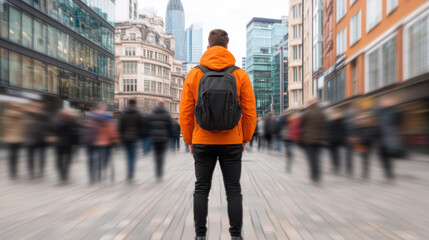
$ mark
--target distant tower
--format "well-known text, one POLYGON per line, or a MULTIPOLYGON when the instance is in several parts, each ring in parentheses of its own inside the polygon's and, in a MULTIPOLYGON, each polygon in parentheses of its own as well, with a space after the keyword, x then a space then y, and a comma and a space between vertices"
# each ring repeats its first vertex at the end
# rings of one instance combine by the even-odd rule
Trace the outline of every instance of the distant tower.
POLYGON ((186 43, 186 61, 188 62, 195 63, 199 63, 201 57, 203 53, 203 30, 200 24, 192 24, 186 31, 185 37, 186 43))
POLYGON ((246 70, 246 57, 242 57, 242 69, 245 70, 246 70))
POLYGON ((173 34, 175 41, 175 58, 182 61, 186 61, 186 56, 185 33, 185 15, 183 6, 180 0, 169 0, 167 8, 166 15, 165 32, 168 34, 173 34))
POLYGON ((137 20, 138 18, 138 0, 116 0, 116 12, 115 21, 117 22, 133 20, 137 20), (124 16, 124 12, 129 13, 125 15, 124 16))

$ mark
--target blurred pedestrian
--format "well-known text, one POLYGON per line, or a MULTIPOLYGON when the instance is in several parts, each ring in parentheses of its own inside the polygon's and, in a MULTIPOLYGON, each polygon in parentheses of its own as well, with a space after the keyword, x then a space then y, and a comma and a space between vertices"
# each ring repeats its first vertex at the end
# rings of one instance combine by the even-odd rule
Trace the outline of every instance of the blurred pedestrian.
POLYGON ((379 152, 380 159, 385 173, 386 178, 390 179, 394 179, 394 166, 392 158, 397 157, 403 156, 405 152, 399 136, 399 132, 398 127, 400 123, 400 115, 398 111, 395 106, 395 100, 390 97, 386 97, 381 99, 379 108, 377 109, 377 113, 379 121, 379 130, 380 135, 379 152))
POLYGON ((172 126, 173 130, 172 129, 171 147, 172 151, 180 151, 180 138, 181 132, 179 123, 175 120, 172 122, 172 126))
POLYGON ((48 115, 45 113, 43 103, 39 102, 33 102, 30 107, 27 115, 29 119, 28 120, 26 131, 27 138, 28 152, 28 167, 30 178, 36 177, 34 170, 35 161, 34 157, 37 151, 38 155, 39 170, 37 177, 42 177, 44 172, 45 162, 45 152, 47 145, 47 140, 50 134, 50 124, 48 115))
POLYGON ((150 132, 151 126, 149 118, 150 117, 146 114, 142 114, 142 120, 141 125, 142 123, 141 130, 141 135, 143 147, 143 155, 146 155, 150 153, 151 147, 151 143, 150 132))
POLYGON ((346 170, 348 175, 351 176, 353 175, 353 155, 354 151, 353 140, 357 138, 356 114, 356 109, 354 105, 348 106, 345 111, 344 118, 345 135, 346 137, 345 145, 346 151, 346 170))
POLYGON ((151 133, 150 131, 152 145, 153 145, 155 165, 155 171, 157 179, 161 181, 163 174, 163 168, 165 157, 165 153, 167 149, 168 144, 171 139, 173 135, 173 122, 171 118, 170 113, 166 110, 164 101, 159 101, 158 105, 152 112, 149 117, 151 124, 151 133))
POLYGON ((23 145, 25 141, 26 121, 26 116, 24 110, 24 106, 20 104, 16 103, 10 103, 5 112, 2 121, 2 141, 7 145, 8 151, 8 155, 9 175, 12 179, 17 178, 18 174, 19 150, 23 145))
POLYGON ((265 134, 264 130, 265 126, 265 122, 262 117, 259 117, 258 120, 257 124, 258 132, 258 151, 262 149, 261 148, 265 147, 264 146, 264 142, 265 134))
POLYGON ((127 173, 127 180, 131 182, 134 178, 135 167, 136 157, 136 144, 140 139, 142 124, 142 117, 139 111, 136 106, 136 100, 131 98, 128 102, 128 107, 124 111, 120 117, 119 122, 119 132, 126 151, 128 168, 127 173))
POLYGON ((249 144, 251 149, 252 147, 253 149, 253 142, 258 142, 259 134, 258 124, 256 124, 256 127, 253 135, 251 140, 249 144))
POLYGON ((341 161, 339 153, 341 147, 345 145, 346 137, 346 133, 342 115, 339 109, 333 108, 331 111, 329 120, 327 125, 328 141, 328 147, 330 152, 332 165, 332 171, 337 174, 339 173, 340 169, 341 161))
POLYGON ((56 163, 57 168, 61 182, 68 182, 69 170, 72 160, 72 153, 73 147, 79 143, 79 126, 77 122, 77 114, 74 109, 68 108, 60 111, 59 116, 56 122, 55 126, 57 138, 56 147, 56 152, 57 156, 56 163))
POLYGON ((301 123, 302 133, 302 141, 305 146, 306 151, 308 159, 310 172, 311 180, 316 183, 320 181, 321 176, 320 161, 320 151, 322 146, 327 139, 326 132, 326 123, 325 116, 320 106, 319 108, 318 102, 316 98, 313 98, 308 101, 308 107, 304 111, 302 115, 301 123))
POLYGON ((286 159, 286 170, 291 173, 292 162, 292 158, 291 141, 289 137, 289 125, 290 113, 286 112, 281 115, 279 119, 279 124, 281 125, 280 129, 280 137, 285 147, 286 159))
POLYGON ((245 71, 237 68, 235 64, 235 59, 231 52, 227 50, 229 40, 228 35, 224 30, 217 29, 210 32, 208 49, 201 58, 200 65, 190 71, 186 78, 182 94, 180 106, 180 120, 184 141, 190 145, 190 149, 195 161, 195 174, 197 179, 195 184, 194 199, 194 218, 197 240, 205 240, 207 230, 208 200, 213 173, 218 159, 223 175, 228 205, 228 213, 230 225, 231 240, 242 240, 243 213, 241 187, 240 183, 242 154, 245 148, 245 144, 251 140, 254 132, 257 120, 255 98, 249 77, 245 71))
POLYGON ((101 181, 102 177, 102 171, 107 169, 109 162, 112 145, 119 141, 119 135, 118 133, 112 117, 108 114, 104 114, 99 116, 97 127, 97 138, 95 144, 97 151, 97 157, 95 163, 94 169, 95 174, 94 179, 97 181, 101 181))
POLYGON ((272 149, 273 151, 273 138, 276 136, 277 132, 277 122, 275 118, 273 113, 268 113, 267 117, 264 124, 264 130, 266 145, 267 149, 271 151, 272 149))
POLYGON ((81 142, 85 145, 87 156, 87 161, 89 177, 89 182, 92 183, 95 181, 96 169, 96 149, 95 142, 98 136, 97 125, 98 124, 97 117, 97 112, 100 111, 96 109, 92 112, 88 112, 83 122, 83 125, 81 129, 81 142))

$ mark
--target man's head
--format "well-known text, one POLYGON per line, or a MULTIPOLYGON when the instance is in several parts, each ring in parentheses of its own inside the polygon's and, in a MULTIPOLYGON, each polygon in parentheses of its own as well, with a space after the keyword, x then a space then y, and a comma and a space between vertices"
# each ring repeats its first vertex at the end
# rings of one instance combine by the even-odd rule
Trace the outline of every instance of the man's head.
POLYGON ((165 107, 165 102, 163 100, 159 100, 158 105, 158 106, 163 107, 165 107))
POLYGON ((209 44, 207 48, 208 49, 215 46, 221 46, 227 48, 228 48, 229 39, 228 34, 227 32, 221 29, 215 29, 211 31, 209 35, 208 42, 209 44))
POLYGON ((129 99, 128 104, 130 106, 135 107, 136 105, 136 100, 134 99, 129 99))

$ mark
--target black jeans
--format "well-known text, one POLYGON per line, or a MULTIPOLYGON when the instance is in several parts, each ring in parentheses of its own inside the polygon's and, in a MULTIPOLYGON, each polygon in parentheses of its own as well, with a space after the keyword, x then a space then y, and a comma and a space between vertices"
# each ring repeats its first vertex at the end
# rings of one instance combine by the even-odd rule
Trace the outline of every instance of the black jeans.
POLYGON ((9 173, 11 178, 16 178, 18 173, 17 173, 18 166, 17 168, 18 162, 18 155, 19 149, 21 146, 21 144, 19 143, 11 143, 8 145, 9 153, 9 173))
POLYGON ((329 149, 331 157, 332 167, 332 171, 335 173, 339 173, 340 167, 340 160, 339 151, 341 147, 341 145, 337 143, 330 143, 329 145, 329 149))
POLYGON ((241 187, 240 183, 241 173, 241 161, 243 148, 241 144, 235 145, 193 145, 193 155, 195 162, 195 169, 196 179, 194 195, 194 216, 196 235, 199 236, 205 236, 207 231, 208 198, 211 187, 211 183, 213 174, 218 157, 223 177, 226 192, 228 207, 228 213, 230 225, 230 229, 229 229, 231 236, 241 236, 241 232, 243 219, 243 213, 241 187))
POLYGON ((163 143, 153 143, 154 151, 155 169, 156 177, 159 179, 161 179, 163 175, 163 169, 165 154, 167 147, 167 142, 163 143))
POLYGON ((70 146, 61 145, 57 146, 57 168, 59 175, 61 181, 66 181, 68 180, 69 168, 71 163, 72 157, 72 147, 70 146))
POLYGON ((287 162, 286 164, 286 168, 288 172, 292 172, 291 171, 293 160, 292 146, 292 141, 288 140, 284 140, 284 142, 286 153, 287 162))
POLYGON ((37 150, 39 154, 39 176, 43 176, 45 165, 45 156, 46 144, 44 143, 36 143, 38 144, 33 144, 28 147, 28 166, 29 172, 31 177, 34 177, 34 156, 37 150))
POLYGON ((310 171, 310 176, 312 181, 314 182, 318 182, 320 179, 320 174, 321 176, 320 169, 320 158, 319 160, 320 154, 319 155, 320 149, 320 145, 316 144, 307 144, 306 146, 306 150, 309 163, 310 171))

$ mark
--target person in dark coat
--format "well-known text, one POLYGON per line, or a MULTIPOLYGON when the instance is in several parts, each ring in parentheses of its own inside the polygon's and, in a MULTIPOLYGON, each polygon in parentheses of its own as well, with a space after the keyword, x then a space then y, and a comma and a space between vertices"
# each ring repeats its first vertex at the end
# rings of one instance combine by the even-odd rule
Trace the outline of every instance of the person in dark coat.
POLYGON ((137 143, 140 139, 142 124, 142 117, 139 111, 136 106, 136 99, 130 99, 128 103, 129 106, 125 109, 121 116, 119 120, 119 131, 121 139, 125 147, 127 155, 127 161, 128 165, 127 172, 127 180, 132 181, 134 177, 135 166, 136 158, 136 151, 137 143))
POLYGON ((177 121, 173 121, 172 126, 173 127, 172 134, 173 134, 171 140, 171 147, 173 151, 177 151, 176 150, 180 151, 180 136, 181 132, 179 123, 177 121))
POLYGON ((72 161, 72 153, 73 147, 79 143, 79 126, 76 121, 77 117, 77 113, 73 109, 69 108, 61 111, 58 119, 55 125, 57 136, 56 148, 57 158, 57 169, 59 173, 60 180, 64 183, 68 181, 69 171, 70 166, 72 161))
POLYGON ((310 168, 310 172, 311 178, 313 182, 319 182, 321 173, 320 166, 320 151, 321 147, 326 140, 327 136, 326 131, 326 123, 325 116, 322 109, 318 105, 317 99, 313 98, 308 101, 309 105, 304 111, 302 115, 301 121, 302 135, 302 142, 305 146, 309 162, 310 168))
POLYGON ((342 116, 340 110, 334 108, 331 113, 331 117, 327 124, 328 142, 328 147, 330 152, 332 164, 332 171, 337 174, 339 173, 341 162, 339 154, 339 150, 344 144, 345 140, 345 128, 342 116))
POLYGON ((167 147, 167 145, 173 135, 173 123, 169 112, 165 108, 165 103, 162 101, 160 101, 158 106, 153 110, 149 117, 151 124, 151 139, 154 151, 154 157, 156 169, 156 176, 159 181, 162 177, 163 173, 163 167, 165 154, 167 147))
POLYGON ((265 121, 264 126, 265 139, 267 144, 267 148, 268 150, 272 150, 272 148, 273 138, 276 136, 277 132, 277 121, 273 113, 269 113, 265 121))
POLYGON ((150 153, 151 145, 150 130, 151 126, 150 121, 147 115, 142 115, 141 137, 142 138, 143 150, 143 155, 146 155, 150 153))
POLYGON ((41 177, 43 176, 45 165, 45 152, 47 145, 46 139, 48 138, 50 131, 50 123, 48 115, 44 111, 44 107, 42 103, 38 102, 33 102, 30 109, 30 112, 28 113, 29 121, 27 125, 28 147, 28 168, 31 179, 32 178, 36 177, 34 171, 35 159, 34 157, 37 151, 38 155, 39 171, 37 177, 41 177))

